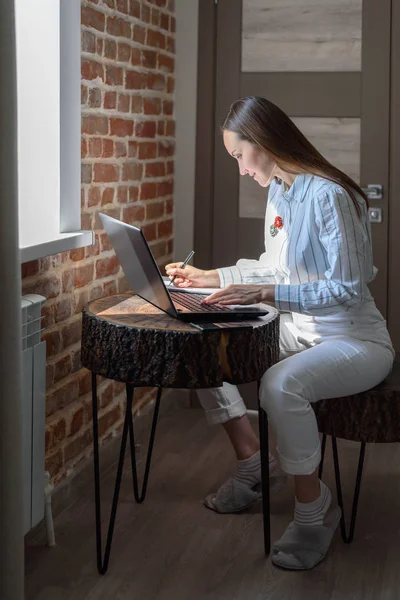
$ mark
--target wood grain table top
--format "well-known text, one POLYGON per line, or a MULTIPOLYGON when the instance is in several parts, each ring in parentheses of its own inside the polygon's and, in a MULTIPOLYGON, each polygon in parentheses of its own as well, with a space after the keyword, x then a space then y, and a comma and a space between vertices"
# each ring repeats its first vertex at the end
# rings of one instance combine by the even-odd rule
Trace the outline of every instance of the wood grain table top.
POLYGON ((277 362, 279 354, 279 313, 274 307, 268 307, 269 315, 246 322, 253 328, 213 331, 201 331, 189 324, 172 317, 135 295, 126 293, 92 301, 84 308, 82 328, 82 365, 103 376, 140 386, 151 386, 189 388, 218 387, 225 381, 233 383, 245 383, 258 380, 269 366, 277 362))

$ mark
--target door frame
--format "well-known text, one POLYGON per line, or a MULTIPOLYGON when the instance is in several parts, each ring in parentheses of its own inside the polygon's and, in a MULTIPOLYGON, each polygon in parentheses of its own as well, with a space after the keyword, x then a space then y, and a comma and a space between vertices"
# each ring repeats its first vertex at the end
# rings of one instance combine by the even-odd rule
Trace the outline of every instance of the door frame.
MULTIPOLYGON (((217 127, 226 112, 227 104, 224 98, 240 97, 239 79, 241 55, 240 44, 230 35, 226 41, 228 51, 223 55, 217 51, 218 22, 236 27, 241 26, 241 0, 202 0, 199 4, 199 32, 195 200, 194 245, 196 252, 196 266, 203 268, 226 266, 215 261, 216 255, 229 258, 237 252, 239 231, 231 223, 238 213, 238 176, 237 167, 224 150, 217 127), (214 182, 216 168, 224 170, 224 194, 230 197, 230 209, 214 205, 214 198, 222 192, 214 182), (215 98, 217 80, 224 83, 225 92, 215 98), (230 224, 230 236, 216 234, 230 224), (223 69, 227 59, 232 70, 223 69)), ((396 259, 400 260, 400 201, 395 202, 396 197, 400 196, 400 170, 395 166, 400 164, 400 117, 395 105, 400 106, 400 7, 392 0, 385 0, 383 8, 387 17, 390 12, 389 28, 379 26, 375 19, 368 19, 369 11, 365 12, 367 20, 363 22, 362 61, 368 63, 369 69, 364 72, 358 83, 354 77, 347 97, 346 114, 331 116, 351 116, 356 113, 359 102, 357 95, 361 89, 363 96, 362 115, 368 118, 362 128, 360 180, 364 183, 382 183, 386 192, 384 199, 379 205, 383 210, 384 218, 383 223, 375 225, 374 236, 387 236, 387 247, 380 243, 380 262, 387 267, 387 320, 394 344, 400 350, 400 318, 397 299, 400 295, 400 279, 397 274, 396 259), (387 177, 374 182, 374 172, 363 173, 362 163, 373 162, 377 165, 388 157, 381 153, 374 153, 375 140, 389 138, 387 177), (391 60, 382 68, 378 53, 387 53, 389 43, 391 60), (390 96, 386 102, 381 99, 386 93, 390 96)), ((304 100, 304 112, 300 116, 318 116, 317 107, 312 106, 313 114, 304 114, 309 98, 304 100)), ((281 78, 281 85, 287 75, 270 73, 271 85, 276 77, 281 78)), ((335 85, 334 73, 326 81, 327 85, 335 85)), ((341 77, 342 85, 346 84, 347 73, 342 73, 341 77)), ((252 77, 255 85, 257 74, 249 73, 246 77, 252 77)), ((315 77, 315 73, 309 73, 310 86, 315 77)), ((364 0, 364 4, 373 5, 375 0, 364 0)), ((374 256, 378 256, 378 246, 375 242, 374 256)), ((227 29, 220 27, 220 36, 227 29)), ((260 95, 265 94, 260 86, 260 95)))
POLYGON ((216 39, 217 32, 216 25, 217 6, 214 0, 199 0, 199 6, 198 21, 199 25, 198 40, 197 117, 196 132, 195 192, 194 221, 194 265, 199 268, 208 269, 212 267, 214 219, 213 215, 214 195, 214 174, 215 84, 216 80, 215 71, 216 39))
POLYGON ((389 271, 388 282, 388 324, 393 343, 397 351, 396 360, 400 363, 400 279, 399 275, 400 247, 400 154, 400 114, 398 108, 400 104, 400 7, 398 2, 392 1, 391 70, 390 150, 390 199, 388 215, 389 223, 389 248, 388 267, 389 271))

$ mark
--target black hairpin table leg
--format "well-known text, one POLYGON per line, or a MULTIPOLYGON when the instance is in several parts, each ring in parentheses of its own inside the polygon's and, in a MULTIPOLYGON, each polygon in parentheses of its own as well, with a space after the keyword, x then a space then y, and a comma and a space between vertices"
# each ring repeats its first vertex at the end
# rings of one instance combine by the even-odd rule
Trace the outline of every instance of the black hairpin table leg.
POLYGON ((102 551, 101 512, 99 450, 98 427, 97 390, 96 374, 92 372, 92 395, 93 429, 94 467, 95 491, 96 535, 97 559, 97 566, 100 574, 105 574, 108 568, 120 490, 127 442, 128 432, 130 439, 131 463, 135 501, 139 503, 143 502, 146 493, 157 422, 161 397, 162 388, 158 389, 145 468, 144 480, 141 493, 139 495, 133 423, 132 412, 133 395, 134 389, 130 383, 126 385, 127 398, 124 425, 123 427, 120 451, 109 523, 105 549, 103 558, 102 551))
MULTIPOLYGON (((155 405, 147 455, 144 475, 142 489, 141 493, 139 495, 136 461, 136 455, 133 424, 133 420, 130 418, 129 425, 132 470, 133 480, 134 497, 137 503, 142 503, 145 499, 150 468, 153 448, 160 404, 162 388, 158 388, 157 396, 155 405)), ((132 405, 133 391, 133 387, 127 383, 126 390, 127 388, 127 397, 131 396, 130 401, 132 405)))

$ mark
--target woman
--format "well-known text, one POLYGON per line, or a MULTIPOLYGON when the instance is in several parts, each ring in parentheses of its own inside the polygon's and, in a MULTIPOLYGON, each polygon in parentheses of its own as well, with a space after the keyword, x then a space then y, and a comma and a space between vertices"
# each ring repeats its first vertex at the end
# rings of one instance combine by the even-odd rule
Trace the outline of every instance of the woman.
MULTIPOLYGON (((281 312, 280 361, 266 372, 261 380, 260 401, 275 432, 277 457, 270 456, 270 475, 273 488, 279 487, 277 462, 285 473, 293 475, 295 484, 295 503, 294 518, 283 536, 273 547, 272 560, 276 565, 290 569, 311 569, 324 558, 340 519, 340 509, 333 506, 330 489, 318 478, 318 467, 321 459, 320 442, 315 415, 310 403, 329 398, 355 394, 379 384, 391 371, 394 353, 384 319, 377 309, 367 285, 375 276, 366 198, 359 186, 350 178, 325 160, 285 114, 276 106, 263 98, 247 97, 233 103, 222 127, 225 147, 231 156, 237 160, 241 176, 250 175, 263 187, 269 187, 265 226, 265 252, 258 260, 239 260, 235 266, 207 271, 188 266, 181 270, 178 262, 167 266, 167 275, 176 276, 175 284, 182 287, 222 287, 205 300, 207 304, 250 304, 260 302, 275 305, 281 312)), ((220 512, 233 512, 245 508, 260 497, 260 466, 259 443, 246 415, 246 409, 236 387, 225 383, 222 388, 200 391, 199 396, 210 423, 223 423, 238 458, 237 473, 214 494, 205 499, 206 506, 220 512)))

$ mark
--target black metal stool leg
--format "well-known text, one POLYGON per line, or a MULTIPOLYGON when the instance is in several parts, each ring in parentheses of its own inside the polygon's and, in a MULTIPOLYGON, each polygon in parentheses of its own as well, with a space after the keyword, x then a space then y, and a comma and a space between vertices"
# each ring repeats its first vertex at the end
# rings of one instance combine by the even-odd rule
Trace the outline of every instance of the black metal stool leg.
POLYGON ((98 430, 97 387, 96 374, 92 372, 92 397, 94 464, 95 494, 96 532, 97 567, 100 574, 105 574, 108 568, 116 516, 126 450, 127 439, 129 434, 131 446, 132 470, 134 485, 134 494, 137 502, 143 502, 146 492, 157 421, 162 389, 158 391, 152 426, 142 492, 140 498, 138 491, 136 460, 134 441, 132 411, 133 395, 134 389, 132 385, 126 384, 127 398, 124 425, 122 435, 120 451, 111 510, 104 555, 103 558, 102 551, 101 512, 100 483, 99 449, 98 430))
POLYGON ((321 448, 321 460, 320 462, 318 476, 320 480, 322 478, 323 468, 325 453, 326 445, 326 441, 327 435, 325 434, 323 434, 321 448))
MULTIPOLYGON (((147 455, 144 475, 142 489, 141 493, 139 495, 136 461, 136 453, 134 435, 133 422, 131 418, 129 426, 131 458, 133 481, 134 496, 137 503, 142 503, 145 499, 150 468, 152 455, 159 410, 162 391, 162 388, 158 388, 158 391, 153 416, 152 426, 150 436, 147 455)), ((127 388, 127 398, 129 395, 133 396, 133 387, 127 383, 126 390, 127 388)))
POLYGON ((271 545, 270 524, 270 493, 269 470, 269 446, 268 423, 267 415, 260 405, 259 394, 258 392, 259 433, 260 443, 261 473, 262 479, 262 493, 263 515, 263 522, 264 544, 265 553, 267 556, 270 552, 271 545))
POLYGON ((339 463, 336 438, 332 436, 332 445, 336 483, 338 504, 342 511, 342 515, 340 525, 342 538, 345 543, 349 543, 353 540, 355 527, 360 490, 363 467, 366 443, 364 442, 361 443, 357 472, 353 501, 349 533, 347 536, 344 514, 342 491, 341 485, 339 463))

